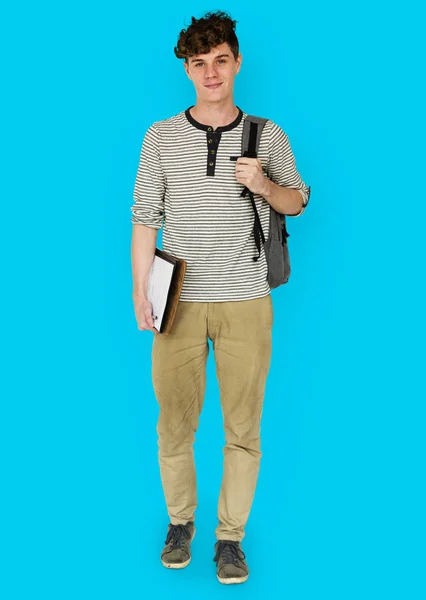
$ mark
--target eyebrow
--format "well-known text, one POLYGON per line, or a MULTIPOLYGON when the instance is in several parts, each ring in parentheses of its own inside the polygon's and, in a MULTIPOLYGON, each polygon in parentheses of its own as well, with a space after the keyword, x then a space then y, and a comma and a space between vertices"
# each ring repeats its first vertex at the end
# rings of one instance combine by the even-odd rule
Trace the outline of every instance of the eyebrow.
MULTIPOLYGON (((224 57, 229 57, 229 54, 222 54, 217 56, 214 58, 216 59, 224 57)), ((192 58, 191 62, 204 61, 204 59, 195 59, 197 58, 193 59, 192 58)))

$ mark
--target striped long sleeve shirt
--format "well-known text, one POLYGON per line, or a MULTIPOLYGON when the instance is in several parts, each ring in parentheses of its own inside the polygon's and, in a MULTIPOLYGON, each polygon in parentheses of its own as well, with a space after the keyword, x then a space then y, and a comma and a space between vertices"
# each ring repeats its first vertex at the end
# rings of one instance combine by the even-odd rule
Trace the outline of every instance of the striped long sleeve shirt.
MULTIPOLYGON (((230 156, 241 156, 243 123, 247 114, 240 109, 237 118, 230 124, 215 129, 195 121, 188 109, 174 116, 154 123, 147 129, 142 145, 134 188, 131 222, 159 229, 163 227, 163 250, 187 261, 187 270, 180 299, 184 301, 213 302, 246 300, 266 296, 271 291, 267 282, 267 265, 263 248, 259 260, 253 262, 253 256, 257 254, 253 235, 254 213, 249 196, 241 197, 243 185, 237 182, 235 174, 235 162, 230 161, 230 156)), ((294 156, 286 133, 273 121, 267 120, 261 136, 258 154, 265 175, 277 184, 299 190, 303 199, 304 206, 299 214, 303 212, 309 200, 310 189, 306 186, 297 170, 294 156)), ((254 198, 266 240, 269 232, 270 204, 256 193, 254 198)))

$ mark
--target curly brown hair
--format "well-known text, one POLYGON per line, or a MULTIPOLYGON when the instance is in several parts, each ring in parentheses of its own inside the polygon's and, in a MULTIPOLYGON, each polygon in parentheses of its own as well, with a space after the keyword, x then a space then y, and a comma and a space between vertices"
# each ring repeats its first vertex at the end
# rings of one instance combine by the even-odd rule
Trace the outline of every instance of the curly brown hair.
POLYGON ((229 44, 235 59, 237 59, 239 52, 239 45, 235 30, 237 21, 231 19, 230 15, 222 11, 207 12, 200 20, 193 17, 191 23, 186 30, 181 30, 174 52, 177 58, 184 58, 187 63, 189 57, 209 53, 211 49, 225 42, 229 44))

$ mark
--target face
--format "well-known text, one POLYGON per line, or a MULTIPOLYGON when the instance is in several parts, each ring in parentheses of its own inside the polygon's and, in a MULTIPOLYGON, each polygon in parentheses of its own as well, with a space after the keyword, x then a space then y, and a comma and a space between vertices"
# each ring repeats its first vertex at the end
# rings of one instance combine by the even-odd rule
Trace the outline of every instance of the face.
POLYGON ((184 61, 185 70, 189 78, 193 81, 198 99, 208 102, 213 102, 222 101, 233 94, 234 78, 240 69, 242 58, 240 53, 236 60, 227 42, 213 48, 208 54, 193 56, 188 59, 188 64, 184 61))

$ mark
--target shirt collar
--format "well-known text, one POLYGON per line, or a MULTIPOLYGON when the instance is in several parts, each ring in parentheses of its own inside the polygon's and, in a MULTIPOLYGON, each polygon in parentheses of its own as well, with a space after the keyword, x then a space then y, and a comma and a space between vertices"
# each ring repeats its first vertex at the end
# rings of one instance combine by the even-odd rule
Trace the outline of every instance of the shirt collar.
MULTIPOLYGON (((191 105, 185 112, 188 121, 195 127, 204 131, 209 132, 209 131, 213 132, 212 126, 200 123, 194 119, 190 113, 190 108, 194 108, 191 105)), ((235 120, 225 126, 221 126, 216 128, 215 132, 219 132, 228 131, 233 129, 239 125, 243 116, 243 111, 237 106, 239 112, 235 120)))

